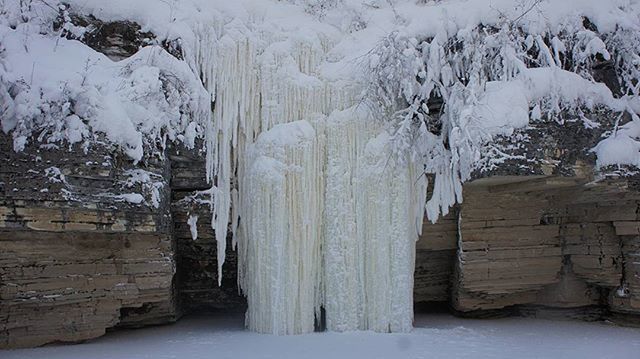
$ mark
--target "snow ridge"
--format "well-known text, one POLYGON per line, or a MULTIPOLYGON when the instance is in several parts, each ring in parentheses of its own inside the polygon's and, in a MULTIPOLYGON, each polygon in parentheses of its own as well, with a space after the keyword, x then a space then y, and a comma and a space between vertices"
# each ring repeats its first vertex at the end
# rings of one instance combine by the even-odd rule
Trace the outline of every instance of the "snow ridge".
MULTIPOLYGON (((0 4, 0 34, 3 50, 0 54, 0 93, 3 109, 1 120, 2 129, 5 133, 12 132, 15 151, 20 151, 33 140, 54 146, 64 143, 69 146, 77 144, 86 150, 95 142, 105 141, 118 147, 136 162, 141 161, 146 154, 158 154, 168 141, 180 141, 192 148, 201 126, 208 122, 210 103, 209 97, 197 77, 186 64, 172 56, 157 45, 145 47, 126 60, 115 62, 79 42, 61 37, 61 30, 54 31, 50 26, 58 14, 54 8, 39 2, 20 8, 17 2, 10 1, 0 4)), ((61 12, 65 5, 59 5, 61 12)))

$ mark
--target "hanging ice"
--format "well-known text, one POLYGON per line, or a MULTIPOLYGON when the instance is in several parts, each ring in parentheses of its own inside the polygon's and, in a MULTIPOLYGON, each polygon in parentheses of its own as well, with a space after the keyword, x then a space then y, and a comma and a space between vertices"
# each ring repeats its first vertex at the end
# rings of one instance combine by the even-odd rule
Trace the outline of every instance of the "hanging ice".
POLYGON ((306 120, 279 125, 260 135, 247 154, 249 166, 246 175, 246 201, 241 205, 242 235, 239 245, 239 281, 248 301, 246 323, 249 329, 264 333, 285 334, 297 334, 313 331, 315 313, 319 310, 321 290, 320 277, 323 197, 324 193, 322 146, 312 126, 306 120))
POLYGON ((413 279, 415 242, 417 238, 416 216, 422 214, 419 198, 425 184, 411 170, 411 166, 396 165, 390 158, 388 135, 367 118, 366 112, 351 109, 336 112, 326 119, 321 117, 314 120, 315 130, 308 121, 300 121, 278 125, 260 135, 247 154, 248 169, 242 181, 245 201, 241 203, 241 219, 239 248, 240 284, 248 299, 247 326, 259 332, 282 334, 295 334, 313 331, 315 319, 321 306, 326 309, 327 329, 337 331, 353 330, 406 331, 412 328, 413 308, 413 279))
POLYGON ((218 243, 218 274, 221 279, 229 227, 239 251, 239 284, 248 301, 246 324, 252 330, 265 333, 292 334, 312 331, 321 307, 325 307, 328 330, 372 329, 379 331, 407 331, 412 325, 414 246, 417 235, 416 216, 422 219, 422 205, 414 205, 421 199, 422 182, 409 166, 397 164, 392 160, 384 130, 367 112, 354 106, 355 91, 320 79, 316 70, 329 46, 324 39, 297 41, 263 38, 237 24, 197 27, 196 51, 186 59, 201 76, 213 99, 212 122, 207 131, 207 165, 209 180, 213 182, 213 226, 218 243))
POLYGON ((214 188, 212 192, 213 226, 217 241, 218 276, 220 280, 225 257, 227 238, 230 222, 235 244, 237 239, 235 235, 239 217, 237 205, 243 201, 242 182, 247 171, 245 154, 258 135, 276 125, 308 118, 314 114, 327 113, 334 109, 343 109, 353 102, 352 92, 332 85, 313 76, 317 65, 328 47, 326 40, 320 37, 308 42, 283 42, 279 39, 262 38, 249 30, 240 23, 234 22, 221 26, 216 21, 212 24, 203 24, 195 27, 196 41, 191 47, 196 50, 185 55, 193 70, 200 74, 207 89, 212 95, 213 107, 211 124, 207 130, 207 175, 214 188))
POLYGON ((327 141, 325 220, 326 234, 324 242, 325 303, 328 329, 338 331, 352 330, 407 331, 411 329, 413 316, 413 276, 415 257, 415 244, 419 231, 416 225, 422 221, 422 201, 426 193, 425 179, 413 171, 412 165, 400 165, 394 160, 389 147, 389 136, 371 118, 365 111, 352 109, 332 114, 328 120, 326 133, 327 141))

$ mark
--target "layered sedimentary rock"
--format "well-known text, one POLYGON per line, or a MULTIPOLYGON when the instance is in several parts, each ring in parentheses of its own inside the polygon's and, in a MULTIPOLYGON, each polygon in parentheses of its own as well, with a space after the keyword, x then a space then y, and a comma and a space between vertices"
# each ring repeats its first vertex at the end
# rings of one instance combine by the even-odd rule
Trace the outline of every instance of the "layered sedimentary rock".
POLYGON ((171 216, 173 224, 173 236, 176 246, 175 254, 177 269, 175 286, 180 308, 183 312, 221 310, 244 310, 247 301, 239 293, 237 282, 237 254, 233 247, 229 235, 225 264, 221 286, 215 285, 218 281, 217 242, 211 223, 212 218, 210 189, 211 185, 207 183, 204 157, 200 150, 190 150, 182 146, 175 146, 170 149, 168 159, 170 163, 171 173, 170 185, 171 189, 171 216))
POLYGON ((556 282, 562 261, 557 225, 540 222, 548 203, 544 198, 538 198, 534 195, 515 192, 500 192, 500 184, 492 188, 478 188, 468 187, 465 193, 465 201, 461 206, 459 224, 460 246, 458 250, 457 276, 455 298, 455 307, 467 310, 500 308, 521 301, 530 296, 535 296, 536 292, 546 285, 556 282))
POLYGON ((416 259, 414 279, 414 302, 448 302, 451 291, 452 277, 456 260, 456 251, 458 244, 458 219, 457 210, 435 223, 425 221, 422 229, 422 234, 416 244, 416 259))
POLYGON ((1 135, 0 180, 2 191, 0 204, 0 346, 32 346, 54 341, 77 341, 102 335, 106 328, 118 325, 142 325, 171 321, 175 316, 174 293, 172 287, 175 266, 171 224, 167 215, 168 201, 165 163, 150 159, 144 169, 129 167, 108 149, 98 146, 90 149, 82 156, 68 156, 66 151, 33 146, 20 153, 12 151, 9 136, 1 135))
MULTIPOLYGON (((30 346, 58 340, 75 341, 100 336, 107 328, 119 325, 141 325, 171 321, 175 318, 177 301, 182 311, 216 309, 243 310, 245 303, 237 293, 234 251, 229 247, 222 287, 217 287, 216 241, 210 222, 211 210, 201 155, 177 148, 163 161, 149 161, 145 167, 151 183, 138 173, 134 176, 116 156, 96 148, 80 161, 80 157, 62 156, 54 150, 36 149, 19 154, 6 150, 2 170, 4 195, 2 205, 1 317, 3 346, 30 346), (37 165, 25 169, 25 163, 37 165)), ((524 315, 538 315, 543 307, 547 313, 596 320, 611 311, 609 318, 624 323, 633 322, 633 314, 640 313, 638 271, 638 207, 640 199, 633 180, 613 179, 590 183, 581 179, 538 176, 480 180, 465 186, 465 202, 435 224, 425 221, 421 238, 416 245, 414 296, 416 302, 450 301, 455 310, 475 315, 516 306, 524 315)))
POLYGON ((596 183, 586 184, 574 179, 543 178, 518 183, 496 184, 494 179, 466 187, 467 200, 460 206, 458 259, 452 295, 454 308, 463 312, 503 308, 518 305, 537 305, 561 308, 576 308, 593 306, 614 311, 637 312, 637 304, 632 304, 637 291, 632 284, 636 278, 633 263, 626 260, 626 252, 632 257, 638 238, 632 234, 637 223, 638 193, 628 187, 628 180, 607 180, 596 183))

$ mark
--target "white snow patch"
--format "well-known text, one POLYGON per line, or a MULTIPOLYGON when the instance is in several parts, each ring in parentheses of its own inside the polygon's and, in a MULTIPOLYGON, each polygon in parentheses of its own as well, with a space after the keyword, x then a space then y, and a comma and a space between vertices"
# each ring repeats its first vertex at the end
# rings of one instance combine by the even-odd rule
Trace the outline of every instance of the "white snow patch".
POLYGON ((192 239, 193 241, 197 240, 198 236, 197 221, 198 223, 198 215, 192 215, 194 214, 190 215, 187 221, 187 223, 189 226, 190 231, 192 239))
POLYGON ((149 201, 154 208, 159 208, 162 197, 160 191, 164 188, 165 184, 163 177, 161 175, 142 169, 136 169, 132 170, 128 170, 123 174, 127 177, 123 184, 127 188, 133 188, 139 185, 149 199, 149 201))
POLYGON ((45 174, 45 175, 49 180, 50 182, 55 183, 66 183, 65 176, 58 167, 52 166, 50 167, 49 167, 44 170, 45 174))
POLYGON ((337 358, 368 359, 413 358, 435 359, 446 358, 494 358, 498 359, 571 358, 598 359, 602 358, 635 359, 640 349, 640 330, 633 328, 624 328, 598 323, 544 320, 527 318, 488 319, 478 320, 457 318, 447 314, 416 314, 415 329, 408 333, 386 334, 367 332, 334 333, 328 332, 289 336, 262 335, 244 330, 244 318, 240 315, 229 315, 186 317, 172 325, 110 332, 102 338, 75 345, 49 345, 41 348, 0 351, 2 359, 113 359, 117 358, 136 359, 171 359, 175 358, 202 359, 218 358, 223 359, 252 358, 301 358, 316 359, 337 358))
POLYGON ((124 194, 120 194, 115 196, 114 198, 125 201, 129 203, 136 204, 140 204, 144 202, 144 198, 141 194, 137 193, 126 193, 124 194))
MULTIPOLYGON (((183 140, 188 147, 193 145, 198 127, 194 123, 205 123, 209 116, 210 98, 198 79, 185 62, 176 59, 158 46, 144 47, 131 57, 117 63, 79 42, 60 37, 44 26, 55 14, 44 3, 32 4, 32 12, 24 9, 22 14, 0 13, 0 34, 3 50, 0 60, 0 96, 6 109, 0 117, 3 132, 12 131, 15 151, 20 151, 36 137, 38 141, 51 145, 65 140, 69 145, 85 141, 87 145, 96 140, 94 134, 103 134, 108 142, 117 145, 135 161, 143 159, 145 143, 151 148, 167 140, 183 140), (30 22, 20 22, 10 27, 7 22, 22 21, 32 15, 30 22), (43 21, 43 29, 35 24, 43 21)), ((4 2, 0 7, 10 8, 10 4, 4 2)))

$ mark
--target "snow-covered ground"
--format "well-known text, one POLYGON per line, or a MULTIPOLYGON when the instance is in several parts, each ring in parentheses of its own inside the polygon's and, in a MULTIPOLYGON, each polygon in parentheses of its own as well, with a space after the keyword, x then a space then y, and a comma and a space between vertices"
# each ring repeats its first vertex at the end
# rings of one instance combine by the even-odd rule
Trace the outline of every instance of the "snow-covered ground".
POLYGON ((491 320, 473 320, 456 318, 448 314, 421 314, 416 317, 416 328, 409 334, 382 334, 370 332, 320 333, 291 336, 276 336, 252 333, 243 329, 243 317, 240 313, 186 318, 173 325, 136 330, 118 331, 84 344, 50 346, 41 348, 0 352, 0 357, 4 359, 23 359, 36 358, 59 359, 135 359, 150 358, 154 359, 173 358, 187 359, 198 358, 214 359, 231 358, 368 358, 582 358, 638 358, 640 354, 640 329, 618 327, 601 323, 592 323, 515 318, 491 320))

